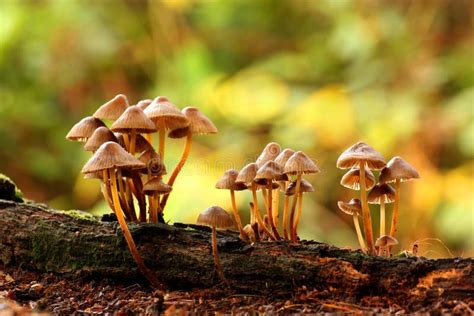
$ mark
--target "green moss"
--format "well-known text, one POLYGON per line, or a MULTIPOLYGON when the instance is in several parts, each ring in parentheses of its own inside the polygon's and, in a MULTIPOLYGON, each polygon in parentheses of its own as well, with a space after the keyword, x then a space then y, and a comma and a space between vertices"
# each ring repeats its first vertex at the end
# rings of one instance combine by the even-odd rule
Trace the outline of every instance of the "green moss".
POLYGON ((18 189, 16 185, 10 178, 5 175, 0 173, 0 199, 3 199, 18 202, 23 202, 23 193, 18 189))
POLYGON ((96 222, 98 221, 98 219, 90 213, 79 210, 59 210, 55 212, 67 215, 74 218, 79 219, 96 222))

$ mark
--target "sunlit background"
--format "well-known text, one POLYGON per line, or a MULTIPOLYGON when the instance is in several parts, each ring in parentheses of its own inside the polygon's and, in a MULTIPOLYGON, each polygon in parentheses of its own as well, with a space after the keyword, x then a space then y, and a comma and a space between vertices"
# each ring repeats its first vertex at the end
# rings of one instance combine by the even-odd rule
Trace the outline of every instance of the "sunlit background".
MULTIPOLYGON (((474 145, 473 4, 470 0, 445 1, 245 0, 223 1, 171 0, 167 1, 109 0, 100 1, 46 0, 38 1, 0 0, 0 171, 10 176, 30 199, 47 203, 58 209, 84 209, 96 214, 110 212, 101 197, 97 180, 83 180, 80 169, 90 156, 80 144, 66 141, 64 137, 73 124, 119 93, 125 93, 133 104, 141 99, 164 95, 181 108, 188 105, 197 106, 212 119, 220 130, 218 135, 197 137, 188 163, 178 179, 165 216, 171 222, 194 222, 199 212, 210 205, 218 204, 230 210, 229 192, 214 189, 215 182, 226 168, 239 168, 256 158, 267 142, 276 141, 282 146, 304 151, 317 161, 322 173, 307 177, 316 190, 305 197, 300 232, 302 237, 344 246, 358 247, 351 217, 337 210, 337 201, 357 196, 357 192, 343 188, 338 182, 345 171, 336 169, 335 162, 340 153, 354 142, 362 140, 372 145, 388 160, 395 155, 401 156, 419 170, 422 179, 402 184, 399 234, 400 250, 409 249, 416 240, 429 237, 438 238, 456 255, 473 256, 473 161, 474 145)), ((169 170, 178 161, 184 140, 169 140, 166 161, 169 170)), ((451 255, 437 241, 420 246, 421 253, 433 257, 451 255)), ((249 192, 238 192, 237 197, 241 214, 248 220, 249 192)), ((378 223, 378 208, 373 206, 374 223, 378 223)))

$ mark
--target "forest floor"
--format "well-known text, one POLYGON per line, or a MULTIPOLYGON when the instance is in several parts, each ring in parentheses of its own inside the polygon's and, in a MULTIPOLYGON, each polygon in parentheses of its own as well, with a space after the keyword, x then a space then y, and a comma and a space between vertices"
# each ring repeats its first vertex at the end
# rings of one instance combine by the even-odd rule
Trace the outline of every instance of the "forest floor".
POLYGON ((208 289, 197 289, 189 291, 176 291, 163 293, 141 284, 120 283, 110 279, 101 280, 26 271, 16 268, 0 270, 0 315, 28 315, 32 313, 71 315, 71 314, 88 315, 130 315, 135 314, 154 315, 217 314, 249 315, 264 314, 301 314, 312 313, 331 314, 335 313, 366 314, 378 313, 403 314, 416 312, 420 313, 435 314, 473 315, 474 301, 467 303, 455 300, 438 301, 433 305, 410 307, 407 301, 408 310, 376 296, 364 297, 357 302, 333 301, 329 292, 319 292, 302 287, 291 293, 274 293, 268 296, 237 294, 221 285, 208 289))

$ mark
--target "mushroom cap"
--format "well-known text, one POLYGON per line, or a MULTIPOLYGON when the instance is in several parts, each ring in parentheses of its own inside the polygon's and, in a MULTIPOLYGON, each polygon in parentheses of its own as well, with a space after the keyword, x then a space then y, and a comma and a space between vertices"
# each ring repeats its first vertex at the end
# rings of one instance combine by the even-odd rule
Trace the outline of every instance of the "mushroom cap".
POLYGON ((389 235, 383 235, 376 240, 375 245, 375 246, 379 247, 383 247, 396 245, 398 244, 398 240, 395 238, 389 235))
POLYGON ((155 124, 157 128, 164 125, 164 128, 172 130, 186 127, 189 125, 189 121, 185 115, 174 105, 170 101, 164 97, 156 97, 153 101, 144 111, 148 118, 150 118, 155 124))
POLYGON ((97 128, 89 138, 85 144, 83 148, 87 151, 95 151, 104 143, 108 141, 118 142, 118 141, 114 133, 106 127, 104 126, 100 126, 102 127, 97 128))
POLYGON ((199 215, 196 222, 198 225, 202 225, 214 227, 223 229, 235 227, 235 222, 231 215, 222 208, 218 206, 211 206, 205 210, 201 213, 199 215))
POLYGON ((236 183, 236 179, 238 175, 238 171, 234 169, 230 169, 226 171, 225 172, 222 177, 218 180, 215 186, 217 189, 238 190, 236 191, 248 189, 246 185, 242 183, 236 183))
POLYGON ((416 169, 403 159, 397 156, 391 159, 387 164, 387 165, 381 172, 379 179, 380 183, 386 183, 395 182, 397 179, 403 182, 419 178, 420 177, 416 169))
MULTIPOLYGON (((314 192, 314 190, 313 186, 309 182, 304 179, 301 180, 300 188, 300 192, 305 193, 310 192, 314 192)), ((295 192, 296 188, 296 181, 292 181, 288 186, 288 187, 285 193, 287 195, 293 195, 297 192, 295 192)))
POLYGON ((140 133, 152 133, 157 130, 154 122, 149 119, 145 114, 142 109, 137 106, 129 106, 122 114, 111 126, 111 130, 115 132, 127 133, 133 129, 140 133))
POLYGON ((188 127, 180 128, 172 130, 168 133, 168 137, 173 139, 177 139, 187 137, 188 134, 190 129, 189 126, 188 127))
POLYGON ((249 239, 252 243, 256 241, 255 232, 251 224, 248 224, 243 227, 243 230, 249 239))
MULTIPOLYGON (((256 189, 257 191, 259 190, 266 189, 264 190, 268 189, 268 185, 267 183, 259 184, 258 182, 254 182, 257 183, 256 189)), ((271 185, 273 190, 279 189, 280 187, 280 185, 278 183, 274 182, 273 181, 271 185)))
POLYGON ((143 99, 145 100, 141 100, 135 105, 138 107, 143 110, 144 110, 151 104, 153 100, 149 99, 143 99))
POLYGON ((77 123, 73 126, 66 136, 66 139, 73 141, 86 142, 88 138, 92 136, 93 132, 98 128, 106 125, 100 120, 92 116, 89 116, 82 119, 77 123))
POLYGON ((151 195, 156 193, 157 194, 167 194, 172 191, 172 187, 162 181, 161 177, 153 177, 145 183, 142 190, 144 194, 151 195))
POLYGON ((378 184, 374 186, 367 196, 367 199, 368 203, 373 204, 381 204, 381 202, 387 203, 391 203, 395 201, 395 190, 388 184, 384 183, 382 184, 378 184))
POLYGON ((189 128, 192 134, 217 134, 218 130, 211 120, 201 112, 200 112, 198 108, 194 107, 185 107, 181 112, 186 116, 189 121, 189 128))
POLYGON ((289 158, 285 164, 284 171, 285 174, 314 174, 320 172, 319 168, 317 166, 305 153, 301 151, 297 151, 289 158))
POLYGON ((84 179, 98 179, 103 180, 103 173, 100 171, 96 172, 93 172, 84 174, 84 179))
POLYGON ((362 212, 362 207, 361 202, 358 198, 354 198, 349 201, 350 202, 338 201, 338 206, 341 211, 347 214, 352 215, 357 214, 355 215, 360 215, 362 212))
POLYGON ((375 170, 381 169, 385 167, 386 163, 382 155, 378 152, 372 147, 363 142, 358 142, 347 149, 340 155, 337 161, 337 167, 341 169, 347 169, 351 168, 355 166, 358 167, 361 161, 364 161, 370 169, 375 170))
POLYGON ((112 99, 99 107, 93 115, 95 118, 102 119, 106 119, 115 120, 119 118, 129 105, 128 100, 126 96, 122 94, 118 94, 112 99))
POLYGON ((272 181, 278 177, 283 173, 283 169, 280 165, 273 161, 267 161, 264 165, 260 167, 257 171, 254 181, 260 184, 267 183, 268 185, 268 181, 272 181))
POLYGON ((247 184, 252 183, 253 179, 254 180, 257 173, 258 168, 257 164, 254 162, 248 164, 242 168, 238 175, 236 179, 236 183, 245 183, 247 184))
MULTIPOLYGON (((345 174, 344 175, 341 179, 340 184, 345 187, 354 190, 360 190, 360 171, 361 170, 356 167, 354 167, 345 174)), ((366 189, 369 190, 376 184, 376 182, 374 174, 366 167, 364 168, 365 172, 365 181, 366 189)))
POLYGON ((152 176, 162 176, 167 174, 166 168, 159 157, 159 154, 154 151, 153 149, 150 149, 145 151, 140 155, 138 159, 146 164, 146 168, 142 169, 141 172, 144 173, 148 173, 148 170, 152 176))
POLYGON ((286 163, 291 156, 295 153, 292 149, 288 148, 287 148, 280 152, 280 154, 273 160, 278 164, 283 168, 284 168, 286 163))
MULTIPOLYGON (((153 146, 147 141, 145 137, 144 138, 141 134, 137 134, 136 137, 135 152, 137 153, 141 153, 148 150, 153 150, 153 146)), ((123 147, 125 147, 125 144, 124 139, 122 134, 118 133, 115 134, 118 140, 118 143, 123 147)))
POLYGON ((258 166, 258 167, 262 167, 266 162, 274 160, 280 153, 281 152, 281 148, 279 144, 275 142, 269 142, 265 147, 260 155, 257 159, 256 162, 258 166))
POLYGON ((122 148, 118 143, 109 141, 101 145, 95 153, 84 166, 81 172, 84 173, 96 172, 101 170, 115 168, 133 169, 137 169, 144 168, 145 164, 133 156, 122 148))

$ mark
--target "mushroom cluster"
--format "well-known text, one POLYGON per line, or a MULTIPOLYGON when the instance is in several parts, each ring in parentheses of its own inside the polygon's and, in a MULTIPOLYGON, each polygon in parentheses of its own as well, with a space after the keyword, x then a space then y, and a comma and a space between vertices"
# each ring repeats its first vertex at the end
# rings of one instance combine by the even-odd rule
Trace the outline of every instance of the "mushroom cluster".
POLYGON ((140 222, 163 222, 163 212, 175 181, 190 153, 193 135, 217 133, 217 129, 211 120, 194 107, 186 107, 181 111, 164 96, 139 101, 136 105, 130 105, 126 95, 121 94, 99 107, 94 114, 83 119, 74 125, 66 136, 67 140, 82 142, 86 151, 90 151, 94 154, 81 170, 87 178, 95 178, 101 180, 101 187, 104 198, 116 215, 131 252, 143 274, 156 286, 157 282, 145 266, 138 252, 127 225, 127 221, 140 222), (185 146, 180 160, 166 182, 163 177, 167 174, 165 164, 165 141, 167 131, 169 138, 186 138, 185 146), (157 151, 152 144, 154 133, 159 133, 157 151))
POLYGON ((358 142, 350 147, 341 154, 337 161, 337 167, 341 169, 350 169, 341 179, 341 185, 350 189, 360 191, 360 199, 353 199, 348 202, 338 201, 339 210, 353 216, 354 224, 362 251, 370 254, 390 256, 391 246, 399 244, 395 237, 397 229, 400 195, 400 183, 406 181, 419 178, 419 174, 414 167, 400 157, 394 157, 387 164, 381 154, 372 147, 362 142, 358 142), (368 203, 380 205, 380 236, 374 243, 373 236, 371 213, 368 203), (394 202, 390 234, 386 236, 385 227, 385 204, 394 202), (366 245, 359 226, 358 216, 362 216, 366 245), (380 170, 378 182, 373 172, 380 170), (391 182, 395 182, 395 190, 390 185, 391 182))
POLYGON ((282 151, 279 144, 273 142, 266 145, 266 146, 256 161, 248 164, 239 171, 232 169, 226 171, 216 184, 216 188, 229 190, 233 214, 242 240, 253 242, 267 239, 274 240, 279 240, 283 239, 298 243, 297 229, 302 210, 303 193, 315 191, 311 184, 302 178, 303 174, 314 174, 319 172, 319 168, 306 154, 301 151, 296 152, 288 148, 282 151), (252 194, 252 203, 250 203, 250 223, 244 227, 237 208, 235 191, 249 190, 252 194), (262 218, 258 198, 257 191, 261 191, 265 213, 262 218), (280 217, 280 192, 284 193, 283 212, 280 217), (290 199, 292 195, 293 197, 290 209, 290 199))

